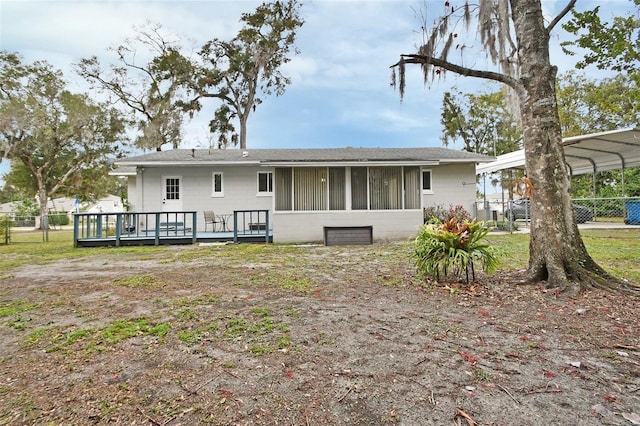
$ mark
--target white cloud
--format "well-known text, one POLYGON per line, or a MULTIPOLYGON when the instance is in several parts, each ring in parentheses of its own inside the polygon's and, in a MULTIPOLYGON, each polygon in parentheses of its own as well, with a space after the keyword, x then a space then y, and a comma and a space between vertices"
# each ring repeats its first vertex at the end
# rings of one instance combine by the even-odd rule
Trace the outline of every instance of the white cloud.
POLYGON ((315 59, 311 57, 305 57, 297 55, 298 56, 293 57, 291 61, 283 66, 282 69, 283 73, 291 78, 294 84, 304 84, 306 82, 315 78, 318 72, 318 65, 315 59))
POLYGON ((381 109, 375 116, 375 121, 380 128, 384 128, 387 132, 392 131, 404 131, 420 129, 427 127, 427 122, 424 116, 411 116, 401 111, 386 109, 381 109))

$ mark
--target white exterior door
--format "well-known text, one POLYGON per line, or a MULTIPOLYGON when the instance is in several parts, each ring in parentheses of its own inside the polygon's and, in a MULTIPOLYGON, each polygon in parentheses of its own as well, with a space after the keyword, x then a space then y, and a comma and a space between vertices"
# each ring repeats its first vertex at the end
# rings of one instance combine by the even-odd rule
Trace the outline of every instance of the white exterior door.
POLYGON ((163 182, 162 197, 162 211, 182 211, 183 207, 182 200, 182 180, 180 176, 166 176, 162 178, 163 182))

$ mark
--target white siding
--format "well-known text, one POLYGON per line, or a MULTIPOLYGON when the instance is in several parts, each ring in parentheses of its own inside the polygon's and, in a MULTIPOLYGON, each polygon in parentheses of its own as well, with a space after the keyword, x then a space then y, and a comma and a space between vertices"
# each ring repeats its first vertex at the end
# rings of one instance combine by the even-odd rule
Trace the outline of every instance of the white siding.
POLYGON ((203 211, 214 211, 217 215, 224 214, 232 214, 234 210, 262 209, 267 210, 272 210, 272 196, 258 195, 257 190, 257 171, 271 171, 271 168, 257 167, 239 167, 227 166, 223 167, 211 166, 199 166, 197 167, 173 167, 155 168, 145 167, 143 179, 137 178, 143 188, 145 200, 143 210, 149 212, 162 211, 162 176, 174 175, 182 177, 182 192, 183 210, 188 211, 198 211, 198 230, 204 230, 204 220, 203 211), (212 197, 213 172, 223 172, 223 197, 212 197))
POLYGON ((437 206, 441 205, 447 208, 451 205, 462 205, 469 213, 473 214, 474 203, 476 196, 476 185, 475 164, 453 164, 427 168, 432 171, 432 194, 422 194, 423 207, 437 206))
POLYGON ((127 188, 128 206, 128 210, 133 211, 138 211, 138 204, 139 196, 136 189, 137 187, 137 176, 129 176, 127 180, 128 182, 127 188))
POLYGON ((422 224, 422 210, 407 210, 401 211, 395 210, 393 211, 361 211, 339 212, 306 212, 302 213, 278 212, 272 215, 274 242, 288 243, 293 242, 322 242, 324 236, 323 232, 325 226, 373 226, 373 241, 386 240, 401 240, 410 238, 417 233, 418 229, 422 224))

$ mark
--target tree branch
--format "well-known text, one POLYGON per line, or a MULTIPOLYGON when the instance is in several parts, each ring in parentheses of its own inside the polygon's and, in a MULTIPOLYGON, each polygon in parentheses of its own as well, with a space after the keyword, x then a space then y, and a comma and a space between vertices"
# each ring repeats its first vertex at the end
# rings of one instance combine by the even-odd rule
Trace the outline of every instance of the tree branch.
POLYGON ((225 95, 218 93, 202 93, 200 94, 194 98, 194 102, 200 99, 201 98, 217 98, 223 100, 233 106, 235 106, 235 103, 233 99, 225 95))
MULTIPOLYGON (((415 54, 402 54, 401 57, 405 63, 420 64, 422 65, 427 64, 433 65, 466 77, 474 77, 492 80, 506 85, 519 92, 521 88, 520 82, 514 78, 501 73, 473 69, 461 66, 438 58, 415 54)), ((391 66, 391 68, 399 66, 400 62, 399 62, 391 66)))
POLYGON ((118 81, 109 81, 103 78, 98 70, 92 71, 85 71, 80 75, 89 80, 95 80, 105 89, 115 94, 118 99, 130 108, 148 117, 149 119, 149 115, 146 110, 144 101, 139 99, 131 92, 126 91, 123 85, 118 81))
POLYGON ((570 0, 568 4, 566 6, 552 21, 547 27, 546 29, 548 34, 550 34, 553 29, 558 22, 563 19, 566 14, 572 9, 577 1, 578 0, 570 0))

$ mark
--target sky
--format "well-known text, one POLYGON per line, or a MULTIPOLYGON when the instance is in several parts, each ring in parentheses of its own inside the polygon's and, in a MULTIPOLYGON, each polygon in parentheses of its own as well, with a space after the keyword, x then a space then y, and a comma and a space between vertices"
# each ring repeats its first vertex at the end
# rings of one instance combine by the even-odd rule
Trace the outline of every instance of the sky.
MULTIPOLYGON (((441 14, 444 0, 305 0, 300 12, 306 22, 298 31, 296 46, 300 51, 282 70, 293 80, 283 95, 266 97, 249 119, 247 148, 410 147, 440 147, 442 129, 440 118, 443 93, 455 87, 464 92, 494 91, 498 88, 480 80, 447 74, 446 78, 425 87, 418 67, 408 69, 407 93, 401 103, 398 92, 390 87, 390 65, 396 63, 401 53, 414 53, 421 40, 420 17, 426 10, 428 24, 441 14)), ((184 47, 193 52, 212 38, 231 39, 240 27, 239 20, 242 13, 254 11, 260 2, 248 0, 78 0, 0 0, 0 49, 21 54, 25 63, 43 59, 62 70, 72 90, 86 91, 86 83, 74 73, 74 65, 82 58, 98 56, 104 64, 115 63, 115 58, 108 49, 135 35, 134 27, 150 22, 161 24, 168 33, 180 38, 184 47)), ((210 144, 208 122, 217 105, 205 102, 203 111, 185 126, 183 148, 207 148, 210 144)), ((591 9, 596 4, 604 4, 603 19, 623 14, 632 7, 630 0, 608 0, 597 2, 578 0, 577 10, 591 9)), ((564 55, 558 45, 566 36, 558 25, 551 44, 552 61, 562 72, 572 69, 577 58, 564 55)), ((545 15, 549 18, 563 8, 568 0, 542 0, 545 15)), ((482 53, 465 56, 465 64, 484 69, 490 66, 482 53)), ((471 30, 470 45, 476 45, 475 32, 471 30)), ((6 161, 0 164, 0 175, 6 167, 6 161)))

